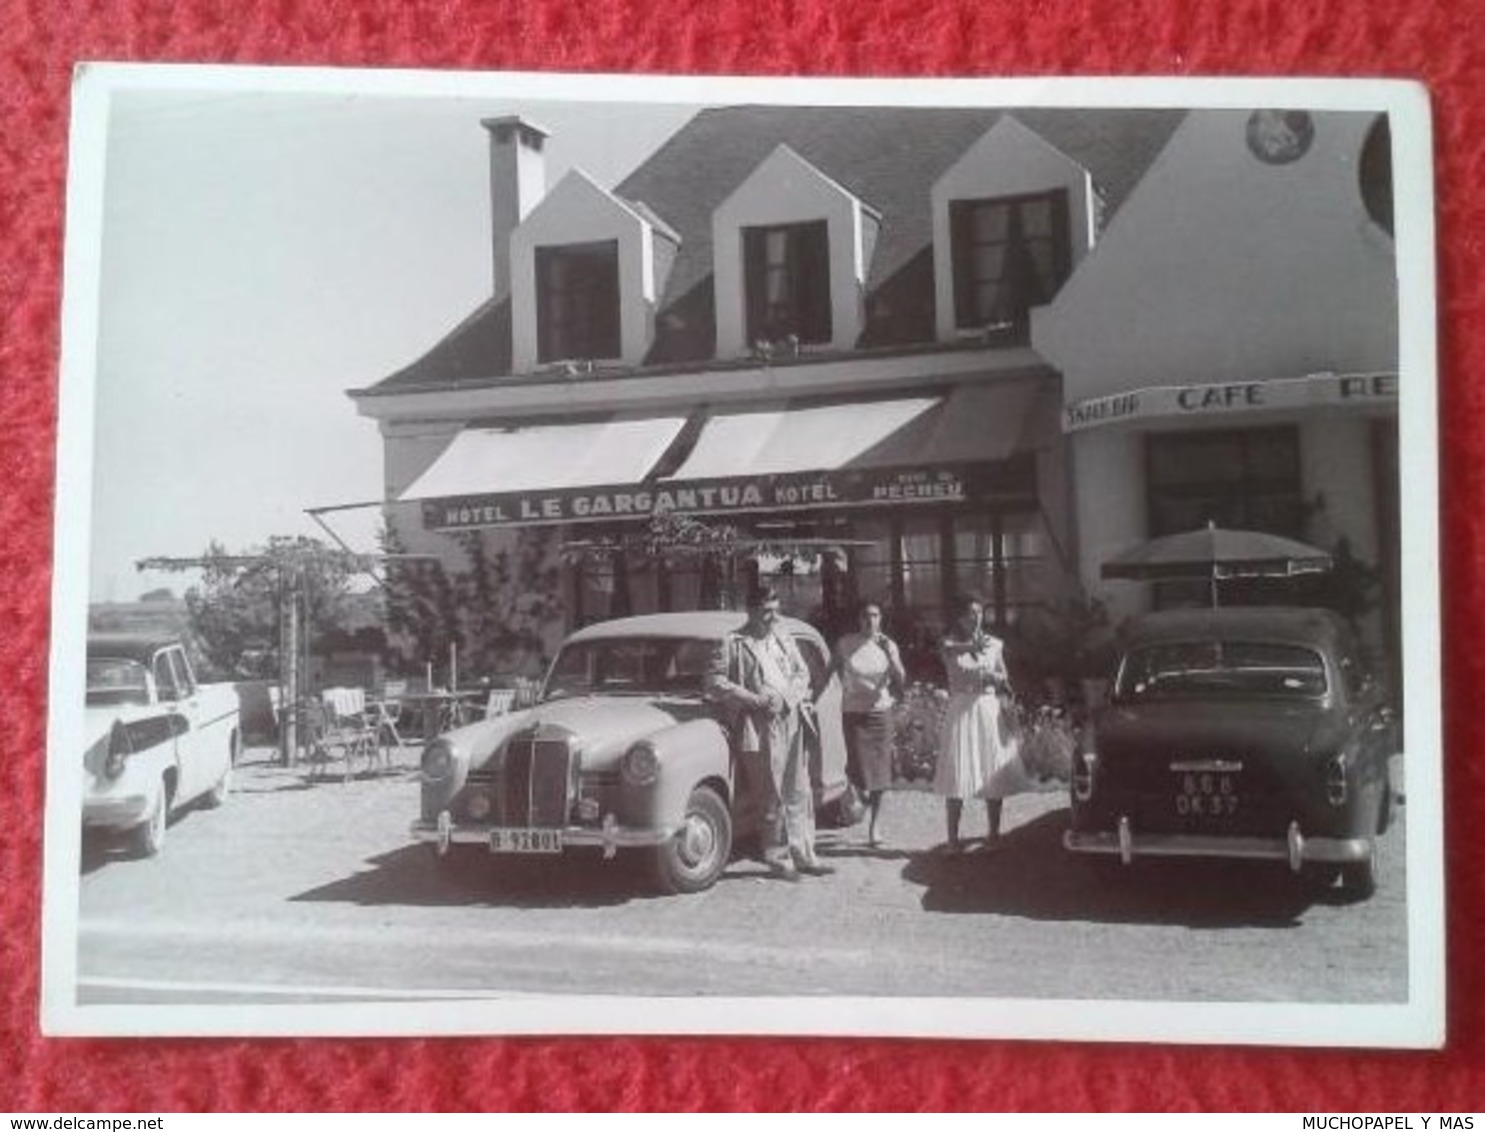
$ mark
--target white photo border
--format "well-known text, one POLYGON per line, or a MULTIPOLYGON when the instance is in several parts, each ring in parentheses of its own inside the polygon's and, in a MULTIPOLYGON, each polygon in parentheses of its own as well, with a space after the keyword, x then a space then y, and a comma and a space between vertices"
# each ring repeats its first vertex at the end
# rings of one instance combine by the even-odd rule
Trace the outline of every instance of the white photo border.
POLYGON ((45 834, 41 1020, 49 1035, 771 1034, 1436 1048, 1444 1041, 1445 1004, 1437 382, 1433 161, 1427 90, 1415 82, 1371 79, 1231 78, 818 79, 450 72, 89 63, 75 71, 67 194, 55 517, 45 834), (1389 1005, 877 998, 491 996, 416 1002, 244 1005, 78 1006, 79 777, 67 752, 80 750, 87 610, 102 235, 111 101, 117 93, 222 92, 590 102, 1113 108, 1242 108, 1280 106, 1388 113, 1392 129, 1399 320, 1402 583, 1406 712, 1407 885, 1407 1000, 1389 1005))

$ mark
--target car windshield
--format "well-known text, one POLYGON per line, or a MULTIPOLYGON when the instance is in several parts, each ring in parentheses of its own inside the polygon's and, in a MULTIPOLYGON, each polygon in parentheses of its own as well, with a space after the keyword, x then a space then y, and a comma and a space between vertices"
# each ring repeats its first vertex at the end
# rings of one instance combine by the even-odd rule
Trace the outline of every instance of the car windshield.
POLYGON ((122 658, 88 657, 86 669, 86 705, 102 706, 133 703, 146 705, 149 701, 145 666, 136 660, 122 658))
POLYGON ((701 696, 703 678, 717 644, 706 640, 666 638, 626 638, 579 642, 563 647, 548 675, 542 698, 546 700, 585 695, 664 695, 701 696))
POLYGON ((1151 644, 1130 649, 1120 668, 1115 693, 1120 701, 1138 701, 1163 698, 1239 698, 1252 697, 1311 698, 1324 695, 1327 689, 1325 666, 1319 653, 1303 646, 1262 642, 1206 640, 1151 644))

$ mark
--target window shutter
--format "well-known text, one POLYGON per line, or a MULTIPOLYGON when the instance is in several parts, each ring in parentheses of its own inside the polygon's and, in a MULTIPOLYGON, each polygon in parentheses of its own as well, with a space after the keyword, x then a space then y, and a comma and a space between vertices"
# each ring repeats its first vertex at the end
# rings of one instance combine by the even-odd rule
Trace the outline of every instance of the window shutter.
POLYGON ((1055 295, 1071 273, 1070 224, 1070 207, 1068 193, 1064 190, 1060 190, 1052 195, 1051 206, 1055 273, 1048 299, 1055 295))
POLYGON ((745 320, 747 341, 750 346, 765 336, 764 327, 766 320, 766 228, 748 228, 743 230, 743 261, 745 300, 745 320))
POLYGON ((975 203, 967 201, 953 201, 950 206, 950 236, 955 315, 955 326, 961 328, 971 328, 975 323, 972 235, 975 203))
POLYGON ((795 331, 803 341, 813 343, 830 342, 832 335, 828 222, 820 221, 796 227, 794 286, 797 319, 795 331))
POLYGON ((538 362, 553 361, 552 324, 551 305, 553 301, 551 272, 553 253, 550 248, 537 248, 535 254, 538 362))
POLYGON ((616 358, 622 355, 620 316, 620 292, 618 270, 618 246, 616 240, 604 246, 594 258, 594 282, 593 299, 598 308, 593 312, 593 328, 594 340, 586 357, 616 358))
POLYGON ((1011 208, 1006 241, 1006 252, 996 314, 1001 319, 1019 324, 1025 321, 1029 308, 1044 301, 1044 285, 1028 247, 1020 207, 1011 208))

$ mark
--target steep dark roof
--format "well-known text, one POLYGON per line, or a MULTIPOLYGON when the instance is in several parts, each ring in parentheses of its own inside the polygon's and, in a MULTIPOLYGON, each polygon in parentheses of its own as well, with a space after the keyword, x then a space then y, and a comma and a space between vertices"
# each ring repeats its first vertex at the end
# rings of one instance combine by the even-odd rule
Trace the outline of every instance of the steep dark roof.
POLYGON ((487 301, 444 337, 427 353, 403 369, 392 374, 374 387, 378 391, 393 392, 426 386, 441 386, 453 383, 484 380, 510 373, 512 361, 512 344, 509 299, 487 301))
MULTIPOLYGON (((1185 115, 1181 110, 1119 110, 1115 111, 802 107, 743 106, 702 110, 613 191, 625 200, 642 201, 680 237, 679 249, 657 312, 655 342, 646 362, 655 365, 710 360, 714 352, 711 219, 714 211, 780 143, 785 144, 883 216, 868 280, 869 308, 863 347, 931 341, 934 336, 931 185, 1006 113, 1090 171, 1103 204, 1105 221, 1117 211, 1185 115)), ((509 308, 486 306, 411 366, 380 383, 378 390, 433 385, 509 373, 509 308)))

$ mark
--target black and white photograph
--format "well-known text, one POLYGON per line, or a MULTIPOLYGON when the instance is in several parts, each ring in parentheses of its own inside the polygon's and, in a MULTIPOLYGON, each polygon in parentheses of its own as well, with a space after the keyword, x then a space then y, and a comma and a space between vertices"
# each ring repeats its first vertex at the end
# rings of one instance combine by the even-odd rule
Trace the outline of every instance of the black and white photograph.
POLYGON ((1432 1048, 1443 1042, 1444 1000, 1436 387, 1431 140, 1422 88, 1381 80, 774 80, 98 65, 78 70, 69 169, 45 854, 43 1027, 51 1034, 795 1033, 1432 1048))

